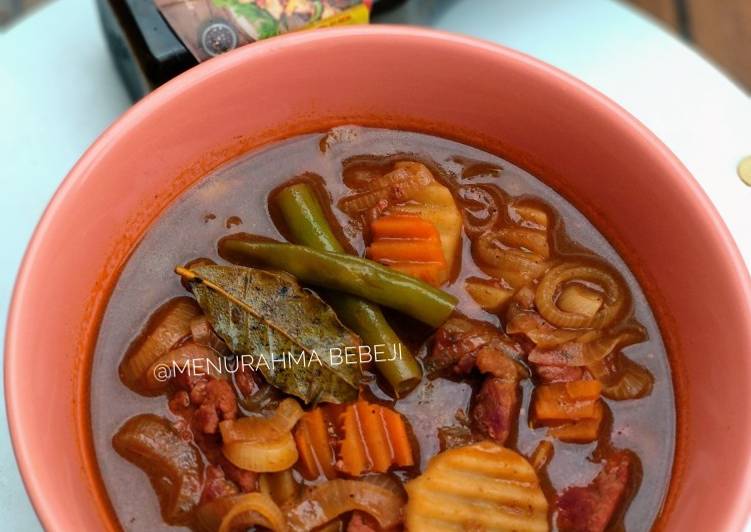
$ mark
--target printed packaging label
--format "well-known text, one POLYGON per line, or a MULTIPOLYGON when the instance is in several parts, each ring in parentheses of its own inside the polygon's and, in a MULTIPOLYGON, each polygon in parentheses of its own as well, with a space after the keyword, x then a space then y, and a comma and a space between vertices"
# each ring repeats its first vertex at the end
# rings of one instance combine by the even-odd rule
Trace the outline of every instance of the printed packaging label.
POLYGON ((200 62, 243 45, 288 32, 321 27, 368 23, 371 1, 367 0, 155 0, 157 7, 178 37, 200 62))

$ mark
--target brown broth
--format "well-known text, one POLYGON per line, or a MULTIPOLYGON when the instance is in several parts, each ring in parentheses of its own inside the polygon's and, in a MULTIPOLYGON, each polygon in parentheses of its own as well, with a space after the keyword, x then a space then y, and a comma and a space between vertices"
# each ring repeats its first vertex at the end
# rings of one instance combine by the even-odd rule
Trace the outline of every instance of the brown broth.
MULTIPOLYGON (((459 143, 416 133, 344 126, 326 134, 311 134, 289 139, 244 156, 205 177, 170 207, 147 233, 122 272, 105 313, 95 353, 91 385, 91 406, 94 446, 104 482, 117 515, 126 530, 175 530, 161 521, 157 499, 144 473, 117 455, 110 444, 112 436, 127 418, 146 411, 170 417, 165 396, 146 398, 129 391, 118 378, 117 367, 131 339, 140 331, 153 310, 170 298, 186 294, 172 268, 197 257, 209 257, 219 261, 215 245, 220 238, 239 231, 282 239, 269 216, 266 196, 281 182, 308 172, 323 177, 334 202, 349 191, 342 180, 343 164, 355 157, 366 162, 402 154, 428 164, 441 179, 495 184, 512 197, 527 196, 539 199, 553 207, 570 240, 604 258, 620 272, 632 293, 635 318, 646 327, 650 340, 624 350, 627 355, 644 366, 656 377, 652 395, 635 401, 606 401, 613 415, 612 446, 634 450, 640 459, 644 476, 623 520, 626 530, 643 530, 659 515, 669 484, 675 441, 675 407, 668 359, 658 326, 639 285, 616 251, 577 209, 536 178, 507 161, 459 143)), ((424 380, 416 390, 395 404, 417 432, 422 464, 438 450, 437 428, 457 423, 457 412, 467 412, 472 391, 470 384, 442 379, 424 380)), ((555 456, 547 470, 551 487, 556 490, 575 484, 586 485, 601 467, 587 459, 597 444, 570 444, 555 442, 555 456)), ((460 298, 459 310, 469 316, 498 325, 500 319, 481 310, 463 291, 463 279, 475 275, 485 276, 472 264, 468 238, 464 238, 462 264, 456 278, 445 289, 460 298)), ((523 380, 523 400, 514 447, 528 456, 545 434, 545 429, 531 429, 526 422, 532 384, 523 380)), ((364 249, 361 235, 343 213, 334 211, 356 251, 364 249)), ((387 399, 376 386, 373 393, 387 399)), ((561 248, 574 245, 559 241, 561 248)), ((358 179, 351 171, 347 179, 358 179)))

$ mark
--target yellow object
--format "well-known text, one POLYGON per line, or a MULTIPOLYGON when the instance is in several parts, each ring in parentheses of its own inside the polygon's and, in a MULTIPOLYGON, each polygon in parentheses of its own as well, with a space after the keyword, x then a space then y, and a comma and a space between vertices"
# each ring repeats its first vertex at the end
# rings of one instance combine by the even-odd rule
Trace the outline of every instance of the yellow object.
POLYGON ((593 319, 602 306, 604 301, 602 295, 580 284, 570 284, 563 288, 557 300, 557 305, 561 310, 571 313, 577 313, 593 319))
POLYGON ((412 195, 410 203, 390 207, 388 213, 393 214, 400 214, 415 215, 434 224, 440 236, 441 245, 447 266, 446 273, 446 279, 440 279, 439 284, 445 282, 452 271, 458 257, 462 224, 461 214, 449 189, 435 180, 412 195))
POLYGON ((581 380, 572 382, 543 384, 537 386, 534 391, 531 408, 533 426, 544 425, 553 425, 586 419, 593 419, 598 416, 597 407, 602 388, 601 382, 595 380, 581 380))
POLYGON ((304 413, 297 400, 289 398, 281 402, 271 417, 251 416, 238 419, 220 421, 219 427, 223 442, 222 451, 225 457, 234 465, 242 469, 263 473, 270 473, 283 471, 293 466, 298 459, 298 451, 291 431, 304 413))
POLYGON ((334 15, 307 25, 302 29, 307 29, 322 28, 336 26, 347 25, 368 24, 370 11, 365 4, 359 4, 334 15))
POLYGON ((514 290, 502 286, 497 281, 493 280, 480 279, 474 277, 466 280, 464 286, 466 291, 478 305, 485 310, 492 313, 500 312, 506 304, 514 295, 514 290))
POLYGON ((512 207, 513 211, 517 214, 520 219, 517 223, 524 224, 524 223, 529 224, 539 229, 547 230, 549 223, 548 214, 541 208, 537 206, 521 204, 518 202, 513 202, 512 207))
POLYGON ((269 496, 261 493, 247 493, 237 497, 237 503, 224 515, 217 532, 231 532, 239 527, 243 529, 252 527, 257 524, 277 532, 282 532, 286 530, 285 518, 277 505, 273 502, 269 496))
POLYGON ((751 186, 751 155, 741 160, 737 168, 738 174, 744 184, 751 186))
POLYGON ((409 496, 406 510, 405 525, 408 530, 453 531, 480 530, 486 532, 523 531, 532 532, 549 530, 547 515, 548 503, 541 488, 536 472, 527 460, 518 453, 489 441, 484 441, 469 446, 446 450, 431 459, 424 473, 405 485, 409 496))

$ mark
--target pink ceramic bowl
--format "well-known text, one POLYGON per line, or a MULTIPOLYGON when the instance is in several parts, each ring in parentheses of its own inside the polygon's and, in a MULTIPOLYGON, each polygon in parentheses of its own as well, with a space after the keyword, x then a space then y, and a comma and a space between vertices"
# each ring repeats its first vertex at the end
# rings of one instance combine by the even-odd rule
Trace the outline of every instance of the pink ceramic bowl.
POLYGON ((659 524, 667 530, 738 531, 748 516, 751 503, 751 418, 746 399, 751 396, 751 293, 748 274, 725 226, 696 183, 666 147, 632 117, 598 93, 557 70, 515 52, 468 38, 409 28, 372 27, 300 33, 249 46, 199 66, 145 98, 102 135, 65 179, 39 224, 20 271, 8 323, 5 363, 6 402, 15 451, 26 486, 44 526, 51 530, 96 530, 117 527, 97 473, 89 433, 87 392, 93 347, 102 312, 122 265, 153 220, 179 194, 214 167, 251 148, 291 135, 348 123, 420 130, 459 140, 502 155, 544 179, 590 217, 621 252, 649 294, 671 352, 679 407, 679 438, 671 491, 659 524))

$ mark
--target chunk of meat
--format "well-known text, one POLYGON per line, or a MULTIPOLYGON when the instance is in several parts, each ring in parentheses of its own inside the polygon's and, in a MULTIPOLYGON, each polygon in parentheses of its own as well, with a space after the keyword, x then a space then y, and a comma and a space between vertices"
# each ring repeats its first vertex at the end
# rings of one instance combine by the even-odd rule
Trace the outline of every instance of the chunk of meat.
POLYGON ((175 373, 174 377, 171 379, 177 389, 184 390, 190 394, 191 390, 200 383, 205 383, 209 375, 204 375, 194 371, 180 371, 175 373))
POLYGON ((504 354, 492 347, 486 346, 479 350, 475 358, 475 364, 477 368, 481 373, 491 375, 502 380, 516 384, 519 379, 519 371, 515 362, 504 354))
POLYGON ((238 410, 236 396, 232 386, 225 380, 212 377, 203 377, 187 381, 187 390, 182 390, 175 393, 170 400, 170 407, 173 412, 179 415, 187 416, 187 410, 189 406, 196 407, 190 414, 190 425, 194 432, 201 432, 207 434, 217 434, 219 421, 236 418, 238 410), (186 393, 189 400, 189 405, 185 405, 186 399, 186 393))
POLYGON ((168 406, 171 412, 177 415, 181 415, 185 410, 189 409, 191 403, 189 394, 184 390, 179 390, 170 397, 168 402, 168 406))
POLYGON ((169 398, 168 407, 171 412, 177 416, 177 420, 173 421, 173 425, 180 435, 182 439, 188 441, 192 440, 193 436, 190 424, 194 410, 191 406, 189 394, 183 390, 178 390, 169 398))
POLYGON ((535 371, 541 382, 545 384, 563 382, 571 382, 584 379, 584 370, 582 367, 570 366, 546 365, 535 365, 535 371))
POLYGON ((539 345, 529 353, 528 358, 529 362, 536 364, 567 366, 589 366, 596 362, 600 361, 619 348, 644 341, 646 334, 642 327, 630 327, 617 332, 611 332, 607 333, 597 330, 585 333, 573 340, 551 347, 544 348, 539 345))
POLYGON ((519 408, 518 385, 520 370, 515 360, 521 357, 523 353, 520 346, 499 330, 486 323, 465 318, 456 317, 450 319, 437 331, 428 366, 435 371, 450 368, 457 374, 466 374, 476 367, 479 372, 488 375, 474 400, 470 415, 476 429, 485 436, 502 444, 506 442, 517 417, 519 408))
POLYGON ((470 414, 476 429, 485 436, 503 445, 509 437, 512 428, 515 424, 519 409, 519 398, 517 382, 494 376, 485 379, 480 390, 476 396, 470 414))
POLYGON ((562 532, 602 532, 609 525, 625 498, 633 468, 633 456, 624 450, 613 454, 607 458, 601 471, 589 485, 584 487, 576 486, 567 488, 557 499, 557 527, 562 532))
MULTIPOLYGON (((476 364, 476 358, 482 351, 486 369, 493 369, 496 364, 491 364, 491 359, 495 356, 513 360, 520 358, 523 354, 521 347, 501 331, 487 323, 460 317, 453 317, 448 320, 440 327, 436 333, 432 350, 428 360, 428 366, 431 372, 438 372, 451 368, 453 372, 459 375, 469 373, 476 364)), ((497 364, 504 364, 501 359, 497 364)))
POLYGON ((200 502, 202 504, 220 498, 238 494, 238 487, 232 482, 225 478, 225 474, 222 468, 210 464, 205 471, 205 480, 200 502))
POLYGON ((251 396, 259 390, 260 379, 255 372, 243 368, 243 369, 235 374, 235 382, 239 391, 243 397, 251 396))
POLYGON ((347 532, 380 532, 381 529, 376 520, 365 512, 354 511, 347 527, 347 532))
POLYGON ((246 493, 253 492, 257 490, 258 475, 253 472, 239 468, 230 462, 223 456, 223 455, 219 458, 219 462, 227 478, 234 482, 239 488, 241 492, 246 493))
POLYGON ((184 388, 175 392, 171 397, 168 404, 171 412, 179 417, 173 424, 184 439, 188 440, 192 439, 211 463, 220 468, 221 478, 217 475, 213 480, 208 480, 204 488, 204 497, 210 497, 225 490, 230 490, 230 486, 234 487, 235 493, 239 491, 244 493, 257 491, 257 477, 256 473, 238 468, 224 457, 221 450, 221 440, 218 429, 219 422, 226 419, 236 419, 238 412, 237 399, 231 385, 225 380, 202 376, 201 377, 178 380, 175 382, 184 388))
POLYGON ((468 426, 461 424, 462 425, 457 425, 441 427, 438 430, 438 437, 440 450, 443 451, 468 445, 473 442, 473 436, 472 432, 468 426))
POLYGON ((208 434, 201 432, 197 432, 194 436, 194 442, 201 450, 208 461, 215 466, 220 468, 227 483, 231 483, 235 488, 235 493, 240 492, 245 493, 257 491, 258 487, 258 475, 253 472, 239 468, 227 460, 222 452, 222 444, 220 434, 208 434))

